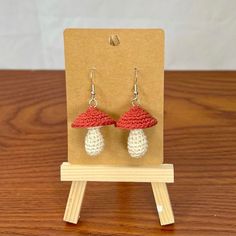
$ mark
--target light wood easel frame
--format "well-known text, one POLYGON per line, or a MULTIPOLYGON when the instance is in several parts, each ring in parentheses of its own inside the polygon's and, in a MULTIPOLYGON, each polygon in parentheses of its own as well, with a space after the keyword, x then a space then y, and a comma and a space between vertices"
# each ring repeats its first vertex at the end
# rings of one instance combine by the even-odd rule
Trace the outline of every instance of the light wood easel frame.
POLYGON ((161 225, 165 225, 174 223, 174 218, 166 184, 174 182, 174 172, 172 164, 163 164, 163 123, 164 55, 164 32, 159 29, 67 29, 64 34, 65 42, 66 79, 67 93, 67 112, 68 134, 68 162, 64 162, 61 166, 61 181, 72 181, 64 216, 64 221, 76 224, 78 221, 85 191, 87 182, 92 181, 131 182, 147 182, 151 184, 161 225), (132 72, 134 65, 141 69, 141 71, 144 77, 138 81, 144 97, 141 104, 153 115, 157 117, 159 122, 157 126, 147 129, 145 132, 147 136, 151 140, 148 151, 144 158, 134 159, 130 158, 126 150, 127 135, 125 138, 125 132, 121 132, 113 127, 107 127, 103 129, 106 142, 106 147, 98 158, 88 158, 84 150, 84 138, 85 132, 81 129, 71 129, 71 122, 78 113, 84 111, 87 106, 86 102, 89 96, 89 81, 85 79, 86 73, 91 65, 96 65, 97 69, 96 86, 98 92, 99 107, 103 111, 110 113, 116 118, 130 107, 129 100, 131 89, 133 85, 132 72), (120 41, 119 46, 110 45, 108 38, 117 34, 120 41), (112 92, 112 103, 110 98, 111 90, 112 92))
POLYGON ((166 183, 174 183, 174 172, 172 164, 162 164, 156 167, 133 167, 95 166, 90 166, 69 164, 68 162, 64 162, 61 166, 61 180, 64 181, 72 181, 72 182, 68 199, 64 216, 64 221, 76 224, 80 216, 80 211, 81 207, 87 182, 90 181, 135 182, 149 182, 151 183, 156 205, 160 220, 161 225, 166 225, 174 223, 174 217, 169 197, 167 188, 166 183))

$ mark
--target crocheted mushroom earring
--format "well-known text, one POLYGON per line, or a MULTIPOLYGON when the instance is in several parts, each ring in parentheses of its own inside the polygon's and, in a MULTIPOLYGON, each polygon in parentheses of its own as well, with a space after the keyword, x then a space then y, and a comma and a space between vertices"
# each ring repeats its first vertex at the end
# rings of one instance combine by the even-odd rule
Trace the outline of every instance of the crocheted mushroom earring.
POLYGON ((135 68, 135 77, 134 92, 134 96, 132 100, 132 103, 133 107, 128 111, 123 114, 118 121, 117 120, 116 127, 117 127, 130 130, 127 147, 128 147, 128 151, 131 157, 138 158, 144 156, 147 151, 148 147, 148 143, 147 138, 143 130, 143 129, 151 127, 156 125, 158 121, 153 117, 146 111, 140 107, 140 105, 138 97, 138 86, 137 82, 138 72, 137 68, 135 68))
POLYGON ((100 131, 100 128, 104 126, 110 125, 114 125, 115 124, 115 120, 114 120, 105 113, 98 109, 97 106, 97 101, 95 95, 95 86, 93 80, 95 73, 95 69, 91 69, 90 73, 89 73, 91 81, 91 97, 89 101, 89 106, 87 110, 83 113, 77 116, 73 123, 71 124, 72 128, 86 128, 89 130, 88 131, 85 138, 85 149, 86 153, 90 156, 95 156, 101 153, 104 147, 104 139, 100 131))

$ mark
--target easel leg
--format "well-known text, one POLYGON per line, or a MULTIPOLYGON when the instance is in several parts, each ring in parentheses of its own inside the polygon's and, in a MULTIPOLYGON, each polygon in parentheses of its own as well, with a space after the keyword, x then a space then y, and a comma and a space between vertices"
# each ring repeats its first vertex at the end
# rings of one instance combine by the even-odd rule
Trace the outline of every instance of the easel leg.
POLYGON ((72 182, 68 199, 64 215, 64 221, 76 224, 78 222, 80 211, 82 204, 83 199, 87 181, 72 181, 72 182))
POLYGON ((174 217, 172 209, 171 204, 168 193, 168 189, 167 188, 166 183, 163 183, 153 182, 151 183, 154 196, 161 225, 166 225, 174 223, 174 217))

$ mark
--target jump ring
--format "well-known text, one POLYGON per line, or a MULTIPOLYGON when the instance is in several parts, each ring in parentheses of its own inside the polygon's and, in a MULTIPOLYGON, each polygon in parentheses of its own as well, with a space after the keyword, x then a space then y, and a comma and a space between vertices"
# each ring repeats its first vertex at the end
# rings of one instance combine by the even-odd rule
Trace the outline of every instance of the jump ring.
POLYGON ((97 107, 97 100, 95 98, 91 98, 89 101, 89 105, 92 107, 97 107))

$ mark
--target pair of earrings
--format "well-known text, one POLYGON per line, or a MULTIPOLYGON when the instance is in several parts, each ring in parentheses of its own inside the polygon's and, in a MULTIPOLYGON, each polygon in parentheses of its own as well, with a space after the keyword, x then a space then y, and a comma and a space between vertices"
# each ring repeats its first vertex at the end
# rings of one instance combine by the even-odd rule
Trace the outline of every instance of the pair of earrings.
POLYGON ((95 68, 90 70, 89 76, 91 80, 91 96, 89 102, 89 106, 87 110, 83 113, 77 116, 72 124, 72 128, 87 128, 88 130, 85 139, 85 149, 86 153, 90 156, 96 156, 101 153, 104 148, 104 139, 100 131, 101 127, 109 125, 114 125, 118 128, 130 130, 127 145, 128 151, 131 157, 138 158, 144 156, 147 151, 148 147, 148 142, 145 134, 143 129, 151 127, 157 124, 157 120, 146 111, 140 107, 140 104, 138 96, 138 71, 136 67, 134 70, 134 79, 133 98, 131 102, 132 106, 129 111, 126 112, 116 121, 107 114, 97 108, 97 102, 96 98, 94 80, 95 72, 95 68))

